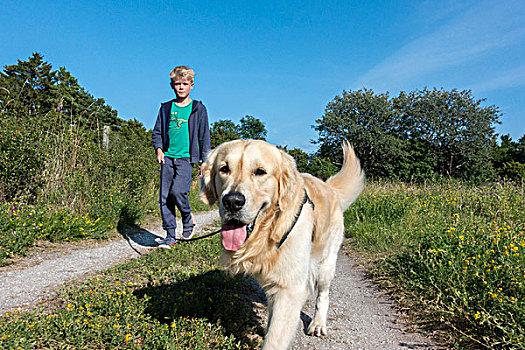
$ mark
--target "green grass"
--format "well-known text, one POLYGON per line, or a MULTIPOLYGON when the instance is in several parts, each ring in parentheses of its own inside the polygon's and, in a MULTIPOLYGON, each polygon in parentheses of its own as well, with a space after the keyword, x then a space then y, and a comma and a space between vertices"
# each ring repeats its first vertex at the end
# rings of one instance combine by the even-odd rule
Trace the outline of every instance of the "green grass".
POLYGON ((351 248, 361 253, 370 261, 374 262, 373 273, 384 285, 393 289, 399 299, 409 303, 419 311, 419 316, 445 324, 455 332, 450 342, 459 348, 525 349, 525 207, 524 186, 510 183, 494 183, 475 187, 456 182, 448 184, 437 184, 418 187, 398 184, 384 185, 370 184, 357 202, 345 213, 346 226, 351 248))
POLYGON ((217 268, 221 245, 216 237, 188 244, 181 244, 170 250, 159 250, 106 271, 87 281, 70 284, 61 290, 60 297, 53 306, 37 311, 24 313, 16 312, 7 314, 0 318, 0 349, 189 349, 251 349, 259 346, 262 332, 257 315, 253 311, 252 301, 255 296, 261 297, 260 291, 245 278, 229 276, 217 268))

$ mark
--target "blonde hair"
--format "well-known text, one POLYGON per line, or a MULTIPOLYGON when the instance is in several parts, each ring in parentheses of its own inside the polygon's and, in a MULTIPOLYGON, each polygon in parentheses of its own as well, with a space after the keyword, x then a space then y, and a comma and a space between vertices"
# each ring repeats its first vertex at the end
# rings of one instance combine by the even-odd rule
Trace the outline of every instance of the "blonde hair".
POLYGON ((182 65, 176 67, 172 69, 169 75, 172 82, 176 80, 186 80, 191 82, 192 83, 194 82, 195 72, 190 68, 186 66, 182 65))

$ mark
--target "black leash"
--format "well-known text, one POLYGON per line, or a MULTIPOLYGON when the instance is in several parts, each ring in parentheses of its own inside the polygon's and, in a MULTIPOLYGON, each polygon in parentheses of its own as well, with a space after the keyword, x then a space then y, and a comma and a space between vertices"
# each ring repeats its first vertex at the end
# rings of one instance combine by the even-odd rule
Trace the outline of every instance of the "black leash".
POLYGON ((176 239, 178 243, 179 242, 188 242, 195 241, 210 237, 222 231, 221 230, 221 229, 218 230, 213 232, 202 236, 194 237, 196 238, 182 239, 176 239))

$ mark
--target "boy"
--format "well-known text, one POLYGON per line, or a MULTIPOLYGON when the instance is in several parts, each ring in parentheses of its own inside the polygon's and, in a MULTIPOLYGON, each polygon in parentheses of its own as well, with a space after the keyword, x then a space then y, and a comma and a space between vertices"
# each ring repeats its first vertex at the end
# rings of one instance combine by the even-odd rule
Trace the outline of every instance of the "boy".
POLYGON ((159 204, 164 228, 167 232, 167 238, 157 240, 159 247, 168 248, 177 243, 176 236, 176 223, 175 206, 179 209, 182 218, 183 228, 182 237, 188 240, 193 234, 194 227, 188 195, 190 190, 193 164, 203 161, 206 155, 210 150, 210 133, 206 107, 200 101, 192 100, 189 95, 194 86, 194 71, 186 66, 177 66, 170 72, 171 86, 175 92, 176 98, 161 105, 152 134, 152 142, 156 152, 157 162, 161 164, 159 204))

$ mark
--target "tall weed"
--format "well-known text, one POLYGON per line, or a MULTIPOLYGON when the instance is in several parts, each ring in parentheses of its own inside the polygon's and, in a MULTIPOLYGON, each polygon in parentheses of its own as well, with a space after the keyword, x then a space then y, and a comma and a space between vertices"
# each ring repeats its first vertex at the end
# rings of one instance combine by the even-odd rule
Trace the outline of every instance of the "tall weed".
POLYGON ((23 254, 37 240, 59 241, 88 238, 102 238, 107 236, 108 231, 120 224, 133 224, 148 214, 154 213, 157 207, 158 169, 150 143, 151 135, 138 121, 122 121, 120 126, 113 126, 109 135, 110 144, 107 150, 102 144, 102 132, 95 115, 93 125, 86 125, 57 111, 52 111, 39 118, 4 114, 0 120, 0 150, 2 170, 0 174, 0 198, 3 204, 0 219, 0 264, 7 264, 10 258, 23 254))

